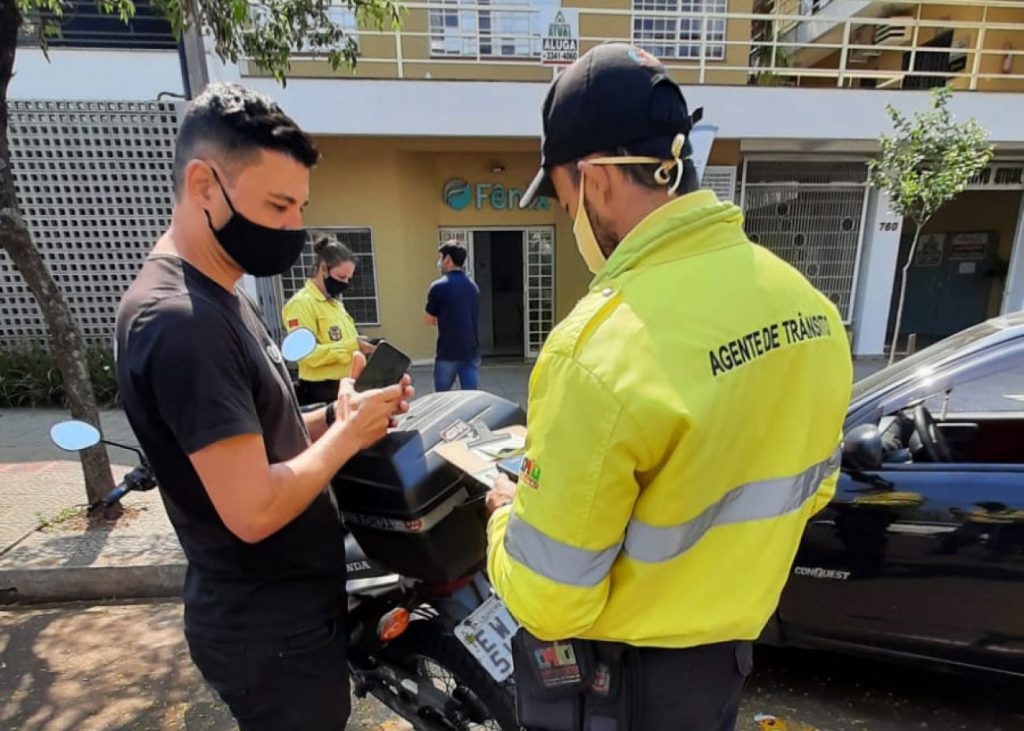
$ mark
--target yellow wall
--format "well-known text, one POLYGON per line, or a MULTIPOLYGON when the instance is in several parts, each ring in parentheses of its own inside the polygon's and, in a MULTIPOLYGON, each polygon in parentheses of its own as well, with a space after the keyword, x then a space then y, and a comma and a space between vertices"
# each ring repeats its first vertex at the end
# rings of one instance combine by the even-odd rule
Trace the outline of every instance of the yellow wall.
MULTIPOLYGON (((983 2, 972 3, 966 2, 961 6, 922 5, 921 18, 925 20, 942 20, 976 22, 985 22, 988 26, 1002 24, 1018 24, 1021 29, 1009 30, 999 30, 987 28, 983 43, 983 50, 997 52, 1005 49, 1024 50, 1024 8, 990 8, 985 16, 983 2)), ((978 31, 971 29, 957 29, 954 34, 954 44, 961 43, 967 44, 963 50, 967 52, 966 67, 961 73, 970 73, 975 63, 974 51, 977 47, 978 31)), ((978 80, 977 89, 983 91, 1024 91, 1024 80, 989 78, 978 80)), ((989 74, 1002 74, 1003 57, 1000 53, 984 53, 981 59, 978 73, 989 74)), ((1011 66, 1011 74, 1024 74, 1024 56, 1013 56, 1011 66)), ((923 45, 943 29, 931 28, 920 31, 919 45, 923 45)), ((969 89, 970 79, 956 79, 953 86, 958 89, 969 89)))
MULTIPOLYGON (((292 63, 291 76, 300 78, 320 77, 393 79, 400 77, 416 79, 546 82, 553 78, 554 68, 543 66, 535 59, 496 59, 480 63, 474 58, 432 58, 430 52, 428 10, 416 9, 403 12, 403 34, 400 39, 389 28, 384 35, 372 35, 367 28, 360 33, 360 61, 356 71, 332 71, 324 59, 296 58, 292 63), (401 54, 402 70, 396 59, 401 54)), ((920 7, 921 20, 931 22, 987 22, 988 26, 1013 23, 1019 27, 1008 30, 987 28, 983 50, 979 73, 1002 75, 1005 51, 1024 51, 1024 8, 991 8, 985 17, 983 0, 966 0, 959 6, 938 5, 925 2, 920 7)), ((632 40, 632 0, 563 0, 564 7, 579 9, 580 37, 592 39, 581 41, 581 53, 605 39, 632 40), (618 10, 618 15, 599 14, 587 10, 618 10)), ((739 43, 727 46, 725 61, 706 61, 704 83, 719 85, 747 85, 749 72, 724 70, 730 68, 745 67, 749 64, 751 20, 729 20, 725 40, 739 43)), ((824 48, 789 49, 789 65, 795 68, 835 69, 839 64, 839 52, 824 48)), ((875 69, 900 72, 904 53, 901 47, 887 47, 881 56, 848 65, 850 71, 875 69)), ((974 68, 977 30, 957 29, 953 42, 965 44, 966 67, 961 73, 968 73, 974 68)), ((673 61, 685 67, 672 69, 672 77, 682 84, 700 84, 699 61, 690 59, 673 61)), ((979 80, 976 88, 983 91, 1024 91, 1024 80, 997 78, 979 80)), ((852 27, 851 42, 870 45, 874 26, 852 27)), ((753 13, 753 0, 729 0, 728 11, 736 13, 753 13)), ((800 86, 835 86, 835 78, 802 77, 800 86)), ((920 28, 917 43, 922 46, 945 28, 920 28)), ((835 29, 817 40, 817 44, 833 44, 842 42, 842 30, 835 29)), ((1024 55, 1010 57, 1010 74, 1024 74, 1024 55)), ((869 8, 865 15, 876 16, 888 11, 882 1, 869 8)), ((969 79, 954 80, 957 89, 969 89, 969 79)), ((851 78, 846 86, 862 86, 861 82, 851 78)), ((259 69, 248 69, 248 74, 261 75, 259 69)), ((905 7, 899 13, 912 14, 912 8, 905 7)))
MULTIPOLYGON (((982 54, 978 71, 982 74, 1003 74, 1004 50, 1024 51, 1024 8, 990 8, 986 16, 983 1, 969 2, 965 0, 964 5, 954 6, 923 3, 920 7, 920 19, 926 22, 983 23, 987 26, 982 50, 990 52, 982 54), (991 26, 1000 24, 1016 24, 1018 29, 996 29, 991 26)), ((867 58, 863 63, 848 63, 847 70, 856 71, 882 70, 902 73, 903 56, 910 50, 901 46, 886 46, 880 56, 867 58)), ((840 51, 827 52, 807 48, 794 52, 790 65, 826 69, 837 69, 840 61, 840 51)), ((975 65, 978 31, 972 28, 961 28, 954 31, 954 43, 966 56, 966 67, 956 73, 971 73, 975 65)), ((978 80, 977 91, 1024 91, 1024 80, 989 78, 978 80)), ((851 25, 851 43, 859 45, 872 45, 875 25, 856 26, 851 25)), ((941 27, 921 27, 917 36, 917 45, 922 47, 947 28, 941 27)), ((817 79, 803 78, 800 86, 835 86, 835 79, 817 79)), ((1024 55, 1011 57, 1010 74, 1024 74, 1024 55)), ((818 39, 817 43, 839 43, 843 40, 841 30, 835 30, 818 39)), ((953 81, 954 88, 964 90, 970 89, 970 79, 958 78, 953 81)), ((878 3, 864 15, 877 16, 885 10, 884 3, 878 3)), ((914 9, 909 6, 902 6, 899 15, 914 16, 914 9)), ((848 85, 860 86, 861 82, 852 79, 848 85)), ((878 84, 882 84, 885 79, 878 78, 878 84)), ((927 50, 918 54, 929 54, 927 50)))
MULTIPOLYGON (((941 209, 924 229, 924 233, 968 233, 995 232, 997 236, 998 258, 1005 263, 1009 262, 1021 204, 1021 191, 968 191, 941 209)), ((1005 276, 993 277, 988 317, 996 316, 999 312, 1005 287, 1005 276)))
MULTIPOLYGON (((536 59, 497 59, 498 63, 479 62, 474 58, 431 58, 428 10, 407 8, 403 13, 402 35, 399 40, 390 29, 382 36, 365 29, 360 33, 360 60, 355 71, 344 69, 333 71, 324 59, 297 58, 292 61, 291 76, 297 78, 366 78, 389 79, 399 78, 399 65, 396 60, 400 46, 403 77, 413 79, 515 81, 550 81, 553 77, 554 68, 541 65, 536 59)), ((580 37, 595 39, 581 42, 581 54, 603 40, 631 41, 632 35, 632 0, 563 0, 563 7, 579 9, 580 37), (623 11, 616 15, 588 13, 589 9, 623 11)), ((744 67, 748 64, 749 45, 726 46, 726 60, 706 62, 705 84, 746 84, 746 71, 721 71, 723 66, 744 67)), ((749 41, 752 23, 748 20, 732 20, 727 23, 726 36, 727 41, 749 41)), ((684 62, 694 70, 675 70, 672 75, 681 83, 699 83, 698 61, 690 59, 684 62)), ((752 13, 753 0, 729 0, 728 12, 752 13)), ((250 68, 248 74, 261 75, 260 69, 250 68)))
MULTIPOLYGON (((1021 25, 1020 30, 987 30, 984 43, 985 48, 998 51, 1005 50, 1024 51, 1024 9, 996 8, 989 10, 987 21, 990 24, 1011 23, 1021 25)), ((992 78, 979 80, 978 89, 990 91, 1024 91, 1024 80, 992 78)), ((980 72, 998 74, 1003 73, 1004 55, 986 55, 982 59, 980 72)), ((1024 75, 1024 56, 1010 56, 1010 74, 1024 75)))
POLYGON ((729 165, 734 166, 739 165, 740 157, 741 145, 739 140, 727 140, 722 139, 714 141, 708 160, 708 165, 721 166, 729 165))
MULTIPOLYGON (((577 252, 570 219, 552 202, 549 211, 494 210, 488 206, 478 211, 473 205, 462 211, 451 210, 442 200, 442 184, 452 177, 524 189, 535 174, 539 160, 539 142, 532 140, 320 137, 317 141, 324 157, 313 173, 310 205, 304 218, 307 226, 370 227, 376 262, 380 326, 363 330, 369 336, 385 336, 413 358, 433 358, 435 333, 421 322, 427 287, 437 277, 436 262, 439 228, 521 227, 551 225, 555 226, 555 319, 562 320, 585 292, 591 278, 577 252), (498 165, 504 166, 504 173, 491 172, 498 165)), ((715 142, 710 162, 717 165, 736 164, 739 156, 739 142, 726 140, 715 142)))
POLYGON ((437 277, 436 262, 439 227, 518 227, 538 225, 555 225, 556 319, 564 317, 586 289, 590 278, 577 254, 568 217, 554 206, 548 211, 476 211, 473 206, 457 213, 442 202, 442 185, 453 177, 523 189, 536 171, 539 158, 537 142, 508 140, 396 140, 365 138, 319 138, 323 160, 313 173, 311 203, 305 219, 308 226, 363 226, 371 228, 376 260, 380 327, 364 329, 369 336, 384 336, 415 358, 433 357, 435 333, 421 322, 427 287, 437 277), (507 168, 501 174, 492 173, 490 168, 499 163, 507 168))

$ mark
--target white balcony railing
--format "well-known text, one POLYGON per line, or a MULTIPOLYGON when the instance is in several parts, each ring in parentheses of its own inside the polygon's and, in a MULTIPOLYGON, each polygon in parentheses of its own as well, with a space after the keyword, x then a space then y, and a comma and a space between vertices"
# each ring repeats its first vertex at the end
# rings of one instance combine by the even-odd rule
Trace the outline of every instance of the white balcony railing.
MULTIPOLYGON (((832 29, 809 41, 790 31, 810 21, 807 12, 832 11, 844 0, 829 0, 831 5, 785 0, 763 12, 729 12, 713 2, 703 2, 704 12, 654 10, 665 5, 644 0, 632 0, 633 9, 564 8, 578 14, 578 30, 609 25, 610 20, 632 31, 618 36, 579 34, 580 51, 607 41, 629 41, 655 52, 669 48, 680 49, 660 60, 690 83, 895 88, 922 88, 950 83, 961 89, 1024 91, 1024 16, 1005 21, 1006 11, 1024 11, 1021 0, 901 0, 871 4, 877 13, 882 6, 898 6, 896 17, 861 15, 833 18, 832 29), (969 20, 922 18, 923 6, 966 9, 977 18, 969 20), (780 12, 787 1, 795 5, 795 13, 780 12), (641 24, 638 19, 665 22, 641 24)), ((406 17, 417 11, 432 19, 425 30, 359 30, 360 76, 388 78, 441 78, 447 67, 475 65, 470 78, 489 78, 488 69, 539 65, 540 30, 532 15, 551 11, 555 0, 499 0, 494 4, 474 4, 479 0, 438 0, 403 3, 406 17), (481 22, 484 17, 503 20, 504 28, 481 22), (446 14, 458 16, 454 24, 444 20, 446 14)), ((516 80, 516 75, 505 69, 500 78, 516 80)), ((677 0, 676 7, 693 7, 685 0, 677 0)), ((453 78, 468 78, 464 67, 453 78)))

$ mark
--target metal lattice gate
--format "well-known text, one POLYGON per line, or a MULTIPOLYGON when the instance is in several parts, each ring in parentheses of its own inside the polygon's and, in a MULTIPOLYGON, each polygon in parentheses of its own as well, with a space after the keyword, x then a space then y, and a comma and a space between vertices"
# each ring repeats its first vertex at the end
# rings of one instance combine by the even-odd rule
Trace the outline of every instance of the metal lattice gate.
MULTIPOLYGON (((11 101, 9 137, 18 204, 29 225, 33 240, 62 291, 88 343, 110 345, 118 301, 170 220, 173 206, 172 163, 179 116, 175 104, 156 102, 11 101)), ((6 345, 47 342, 45 323, 31 293, 7 255, 0 250, 0 342, 6 345)))
POLYGON ((744 166, 741 196, 746 231, 751 240, 764 246, 798 269, 835 304, 846 323, 852 319, 856 282, 867 202, 867 165, 863 162, 806 162, 750 160, 744 166))
POLYGON ((550 227, 534 227, 526 230, 526 255, 524 279, 527 303, 526 312, 527 337, 526 352, 527 357, 538 357, 545 341, 553 328, 555 303, 554 260, 554 229, 550 227))

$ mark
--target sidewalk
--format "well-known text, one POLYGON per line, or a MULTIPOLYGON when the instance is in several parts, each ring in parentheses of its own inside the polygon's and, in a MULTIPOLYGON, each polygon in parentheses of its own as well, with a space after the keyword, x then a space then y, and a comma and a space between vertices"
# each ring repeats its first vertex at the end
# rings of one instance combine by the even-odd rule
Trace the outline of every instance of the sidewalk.
MULTIPOLYGON (((126 597, 178 596, 184 578, 185 560, 157 492, 129 494, 123 501, 127 514, 108 529, 87 529, 86 520, 68 514, 84 504, 84 483, 79 462, 66 460, 0 465, 0 512, 4 517, 0 538, 0 602, 87 600, 126 597)), ((115 466, 115 479, 119 479, 131 467, 115 466)))
MULTIPOLYGON (((185 559, 157 492, 129 494, 122 502, 128 513, 109 530, 87 530, 83 519, 54 520, 85 504, 84 484, 77 456, 62 451, 49 442, 49 428, 68 417, 64 411, 45 409, 0 410, 0 533, 0 602, 67 601, 133 597, 178 596, 184 577, 185 559)), ((481 372, 481 387, 510 400, 525 404, 530 366, 521 363, 488 365, 481 372)), ((135 446, 136 441, 122 411, 106 411, 101 414, 103 435, 109 440, 135 446)), ((110 448, 116 480, 135 465, 135 457, 131 452, 110 448)), ((431 369, 422 367, 411 369, 418 395, 433 392, 431 369)))
MULTIPOLYGON (((108 530, 87 530, 84 520, 66 517, 73 508, 82 506, 85 499, 83 478, 76 456, 61 451, 49 442, 49 427, 68 416, 59 410, 0 410, 0 602, 60 601, 179 595, 186 562, 157 492, 129 494, 123 502, 128 514, 108 530)), ((525 405, 530 366, 519 363, 487 365, 481 372, 481 388, 525 405)), ((105 411, 100 417, 105 438, 132 445, 136 443, 122 411, 105 411)), ((133 453, 110 449, 116 480, 135 465, 133 453)), ((414 381, 420 396, 433 391, 430 368, 413 368, 414 381)), ((858 378, 880 368, 879 361, 865 361, 855 364, 858 378)))

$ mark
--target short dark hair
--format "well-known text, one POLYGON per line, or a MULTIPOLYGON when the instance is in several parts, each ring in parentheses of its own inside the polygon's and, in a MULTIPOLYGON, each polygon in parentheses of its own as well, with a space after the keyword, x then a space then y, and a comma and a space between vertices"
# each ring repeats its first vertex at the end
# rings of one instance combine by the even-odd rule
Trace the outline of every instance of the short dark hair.
POLYGON ((185 169, 189 162, 203 155, 214 154, 222 159, 230 175, 241 164, 246 164, 254 154, 261 150, 271 150, 284 153, 311 169, 319 160, 319 153, 312 139, 268 96, 235 83, 218 82, 208 85, 201 94, 190 103, 180 125, 176 143, 173 169, 175 192, 179 196, 183 183, 185 169))
MULTIPOLYGON (((654 177, 659 163, 641 163, 615 166, 630 181, 645 188, 654 189, 667 189, 671 184, 666 185, 659 182, 654 177)), ((683 160, 683 178, 676 193, 681 196, 694 192, 700 188, 695 167, 692 160, 688 158, 683 160)), ((640 155, 624 147, 620 147, 609 153, 603 153, 603 156, 620 157, 640 155)), ((574 185, 578 186, 580 182, 580 172, 577 163, 569 163, 569 173, 574 185)), ((670 179, 674 179, 675 171, 670 172, 670 179)))
POLYGON ((464 265, 468 255, 466 247, 460 242, 454 240, 450 240, 441 244, 439 251, 443 257, 449 256, 454 264, 460 268, 464 265))
POLYGON ((355 256, 349 248, 334 237, 325 235, 320 237, 314 242, 313 249, 316 258, 311 275, 315 276, 321 263, 325 264, 329 270, 345 262, 355 262, 355 256))

